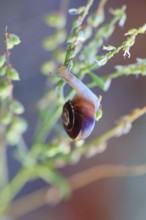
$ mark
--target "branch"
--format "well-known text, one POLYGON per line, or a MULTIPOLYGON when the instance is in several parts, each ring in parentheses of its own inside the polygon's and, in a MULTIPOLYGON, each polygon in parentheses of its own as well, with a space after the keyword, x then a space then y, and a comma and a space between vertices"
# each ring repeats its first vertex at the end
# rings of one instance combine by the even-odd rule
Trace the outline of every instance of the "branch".
POLYGON ((88 13, 88 12, 94 1, 95 0, 89 0, 86 6, 85 7, 83 12, 82 15, 77 18, 78 19, 74 21, 73 28, 71 36, 75 37, 74 38, 74 41, 69 44, 67 48, 66 55, 64 63, 65 66, 68 67, 70 62, 71 61, 73 57, 72 56, 72 51, 75 51, 75 49, 77 42, 77 37, 78 33, 81 28, 81 26, 84 20, 88 13))
MULTIPOLYGON (((79 173, 73 175, 67 179, 68 182, 72 191, 72 192, 87 186, 92 183, 102 179, 112 177, 133 176, 138 176, 145 175, 146 173, 146 164, 142 164, 144 165, 131 166, 117 165, 102 165, 93 167, 79 173)), ((48 188, 50 187, 46 187, 42 189, 41 189, 13 202, 9 207, 6 213, 9 217, 10 216, 14 218, 17 218, 30 212, 47 204, 52 204, 60 202, 61 199, 59 191, 55 188, 54 187, 48 188)))
POLYGON ((127 134, 130 130, 132 126, 132 123, 140 117, 146 114, 146 106, 142 107, 144 108, 138 108, 134 110, 129 114, 122 117, 117 124, 117 125, 102 135, 94 139, 90 144, 85 144, 83 147, 77 148, 76 147, 72 153, 71 157, 72 157, 74 153, 74 157, 78 156, 79 155, 87 153, 87 156, 93 156, 94 154, 103 152, 105 150, 107 143, 108 140, 114 137, 118 137, 127 134))

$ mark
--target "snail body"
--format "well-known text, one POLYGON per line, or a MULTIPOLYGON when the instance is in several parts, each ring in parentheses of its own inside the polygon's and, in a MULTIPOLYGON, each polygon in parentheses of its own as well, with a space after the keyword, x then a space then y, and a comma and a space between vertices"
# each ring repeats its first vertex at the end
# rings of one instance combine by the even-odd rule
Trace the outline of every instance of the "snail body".
POLYGON ((96 113, 100 105, 100 100, 85 84, 69 72, 68 71, 64 66, 60 66, 58 70, 65 82, 67 82, 70 86, 76 90, 77 94, 72 100, 69 100, 64 104, 62 114, 62 120, 64 128, 69 136, 73 139, 75 140, 79 140, 87 138, 91 133, 94 128, 95 124, 95 119, 96 113))

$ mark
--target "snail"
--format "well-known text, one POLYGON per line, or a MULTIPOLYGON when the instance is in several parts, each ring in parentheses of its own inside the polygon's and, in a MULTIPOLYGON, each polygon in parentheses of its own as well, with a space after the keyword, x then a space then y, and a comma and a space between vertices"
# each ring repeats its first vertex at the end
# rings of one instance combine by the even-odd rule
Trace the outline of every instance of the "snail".
POLYGON ((71 138, 75 140, 79 140, 86 139, 91 133, 94 128, 96 119, 96 113, 98 110, 100 106, 100 101, 101 99, 96 96, 86 85, 72 74, 70 72, 66 67, 62 65, 58 69, 58 71, 63 80, 66 82, 76 91, 77 95, 71 100, 69 100, 64 104, 62 112, 62 122, 65 130, 70 137, 71 138))

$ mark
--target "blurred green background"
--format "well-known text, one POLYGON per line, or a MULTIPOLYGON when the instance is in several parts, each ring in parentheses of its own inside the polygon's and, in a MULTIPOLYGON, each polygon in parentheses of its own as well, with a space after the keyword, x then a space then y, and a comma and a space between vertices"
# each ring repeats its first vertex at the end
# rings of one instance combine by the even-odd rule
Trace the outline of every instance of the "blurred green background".
MULTIPOLYGON (((25 135, 25 139, 29 145, 34 128, 37 114, 35 107, 36 104, 43 94, 45 89, 46 79, 40 72, 40 65, 47 59, 51 58, 51 54, 42 50, 41 42, 52 30, 47 27, 44 22, 44 16, 50 12, 59 9, 60 1, 54 0, 23 0, 0 0, 0 39, 3 39, 3 32, 7 24, 9 31, 20 36, 22 43, 12 51, 11 61, 20 74, 21 81, 15 83, 14 94, 24 105, 26 109, 24 116, 30 124, 25 135)), ((65 201, 54 207, 45 206, 20 218, 20 220, 33 219, 38 220, 42 219, 55 220, 95 220, 99 219, 106 220, 146 220, 146 176, 140 177, 125 177, 104 179, 75 192, 69 200, 65 201)), ((128 76, 114 80, 107 94, 98 89, 93 90, 104 97, 102 103, 104 115, 89 138, 88 141, 110 129, 121 116, 128 113, 134 108, 146 105, 146 78, 142 77, 128 76)), ((60 170, 65 176, 69 176, 75 173, 98 164, 115 164, 136 165, 146 163, 146 115, 135 122, 131 132, 127 135, 110 141, 107 149, 103 154, 99 154, 90 159, 83 159, 76 165, 67 167, 60 170)), ((129 29, 141 26, 146 22, 146 0, 137 0, 117 0, 115 1, 109 0, 106 6, 106 16, 107 21, 111 18, 107 10, 112 7, 115 8, 123 5, 127 5, 127 21, 125 26, 122 30, 118 27, 113 36, 107 44, 111 44, 117 46, 124 40, 124 34, 129 29)), ((146 35, 137 37, 135 46, 131 50, 131 59, 124 59, 122 52, 114 58, 104 67, 99 70, 99 74, 106 74, 112 72, 114 65, 133 63, 137 57, 146 58, 146 35)), ((38 180, 34 182, 27 184, 18 196, 18 198, 44 186, 43 182, 38 180)), ((18 169, 18 163, 10 157, 12 149, 8 149, 8 154, 10 173, 10 179, 18 169)), ((69 2, 69 8, 75 8, 84 5, 88 1, 82 0, 74 0, 69 2)), ((68 17, 68 28, 70 28, 73 17, 68 17)), ((95 0, 91 10, 98 6, 98 0, 95 0)), ((0 51, 3 50, 1 41, 1 46, 0 51)))

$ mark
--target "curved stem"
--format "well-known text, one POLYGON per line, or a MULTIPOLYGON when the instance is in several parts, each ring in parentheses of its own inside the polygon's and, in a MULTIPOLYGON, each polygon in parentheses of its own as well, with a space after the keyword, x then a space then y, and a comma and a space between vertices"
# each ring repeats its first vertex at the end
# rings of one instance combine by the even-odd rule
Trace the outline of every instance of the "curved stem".
MULTIPOLYGON (((96 181, 98 181, 105 178, 115 177, 130 176, 138 176, 145 175, 146 173, 146 164, 144 164, 136 166, 114 165, 108 164, 110 165, 99 165, 85 170, 73 175, 67 179, 72 191, 78 190, 96 181)), ((48 186, 44 188, 36 191, 13 202, 9 207, 6 214, 12 217, 17 218, 45 205, 45 204, 52 203, 54 199, 57 195, 56 189, 54 187, 48 188, 48 186)), ((59 191, 58 193, 58 203, 60 200, 59 191)))
POLYGON ((7 207, 11 201, 15 196, 21 189, 30 178, 31 178, 30 174, 31 173, 27 171, 29 170, 22 169, 14 178, 10 183, 5 186, 1 192, 0 197, 0 213, 3 213, 4 211, 7 207))

